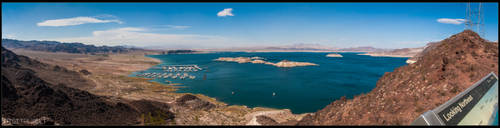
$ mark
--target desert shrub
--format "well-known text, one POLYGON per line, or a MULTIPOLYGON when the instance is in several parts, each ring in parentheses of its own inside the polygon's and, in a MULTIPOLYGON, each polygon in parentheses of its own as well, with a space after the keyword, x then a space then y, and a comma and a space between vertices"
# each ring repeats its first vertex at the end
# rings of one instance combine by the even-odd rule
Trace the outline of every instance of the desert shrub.
POLYGON ((148 112, 146 117, 144 114, 141 114, 141 119, 145 126, 146 125, 165 125, 169 123, 167 117, 169 116, 167 115, 166 114, 159 111, 155 111, 155 113, 153 116, 151 112, 148 112))

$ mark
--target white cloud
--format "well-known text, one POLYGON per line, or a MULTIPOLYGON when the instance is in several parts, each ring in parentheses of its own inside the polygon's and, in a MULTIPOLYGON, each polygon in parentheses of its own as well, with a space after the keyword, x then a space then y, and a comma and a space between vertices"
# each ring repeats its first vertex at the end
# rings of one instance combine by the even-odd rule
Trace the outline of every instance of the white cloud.
POLYGON ((217 16, 222 17, 230 16, 234 16, 232 13, 232 8, 227 8, 217 13, 217 16))
POLYGON ((223 47, 228 43, 234 44, 235 42, 229 39, 224 37, 207 35, 187 34, 174 34, 152 33, 147 29, 143 28, 133 27, 124 27, 126 28, 110 29, 111 30, 94 31, 91 36, 85 37, 60 38, 56 39, 48 39, 53 40, 65 42, 79 42, 88 44, 113 46, 114 45, 129 45, 143 47, 172 48, 178 47, 189 48, 216 47, 223 47))
POLYGON ((450 24, 454 24, 456 25, 464 23, 466 20, 464 19, 454 19, 444 18, 441 18, 437 19, 437 22, 441 23, 450 24))
POLYGON ((72 18, 66 18, 62 19, 48 20, 41 22, 37 23, 37 26, 49 26, 53 27, 66 26, 71 26, 84 24, 91 23, 108 23, 113 22, 117 23, 122 24, 123 22, 119 20, 104 20, 98 19, 91 17, 76 17, 72 18))
POLYGON ((173 25, 168 25, 166 26, 172 29, 180 29, 181 30, 186 29, 191 27, 192 26, 187 26, 173 25))

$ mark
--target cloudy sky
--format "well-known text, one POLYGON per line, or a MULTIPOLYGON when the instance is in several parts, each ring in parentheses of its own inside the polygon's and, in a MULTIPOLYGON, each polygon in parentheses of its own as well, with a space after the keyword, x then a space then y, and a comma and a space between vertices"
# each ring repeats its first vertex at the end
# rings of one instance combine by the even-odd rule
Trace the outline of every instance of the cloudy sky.
MULTIPOLYGON (((372 46, 382 48, 393 48, 416 47, 424 46, 428 42, 441 40, 464 29, 466 3, 2 3, 2 38, 25 40, 53 40, 67 42, 79 42, 97 45, 128 45, 144 47, 171 48, 214 48, 300 44, 318 44, 340 48, 362 46, 372 46)), ((498 3, 486 3, 483 10, 485 19, 485 38, 491 41, 498 41, 498 3)))

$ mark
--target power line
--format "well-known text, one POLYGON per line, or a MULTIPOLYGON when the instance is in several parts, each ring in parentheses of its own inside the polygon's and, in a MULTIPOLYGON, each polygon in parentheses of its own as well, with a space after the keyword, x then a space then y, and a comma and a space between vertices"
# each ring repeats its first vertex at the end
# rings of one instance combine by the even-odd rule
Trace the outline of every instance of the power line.
POLYGON ((473 5, 471 2, 467 3, 466 12, 466 18, 465 25, 465 29, 469 29, 477 32, 480 36, 484 36, 485 32, 484 31, 484 13, 482 10, 482 3, 478 3, 477 5, 473 5))

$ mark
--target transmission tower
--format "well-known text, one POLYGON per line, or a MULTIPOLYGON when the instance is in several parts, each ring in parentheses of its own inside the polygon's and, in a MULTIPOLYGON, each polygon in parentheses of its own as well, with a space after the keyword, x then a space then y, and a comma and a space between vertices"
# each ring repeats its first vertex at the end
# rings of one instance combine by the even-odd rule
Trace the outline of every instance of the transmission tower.
POLYGON ((474 31, 479 34, 479 35, 484 37, 485 31, 484 33, 484 29, 480 29, 484 27, 484 18, 482 8, 482 3, 469 3, 471 2, 467 3, 466 12, 466 18, 465 25, 465 29, 469 29, 474 31))

